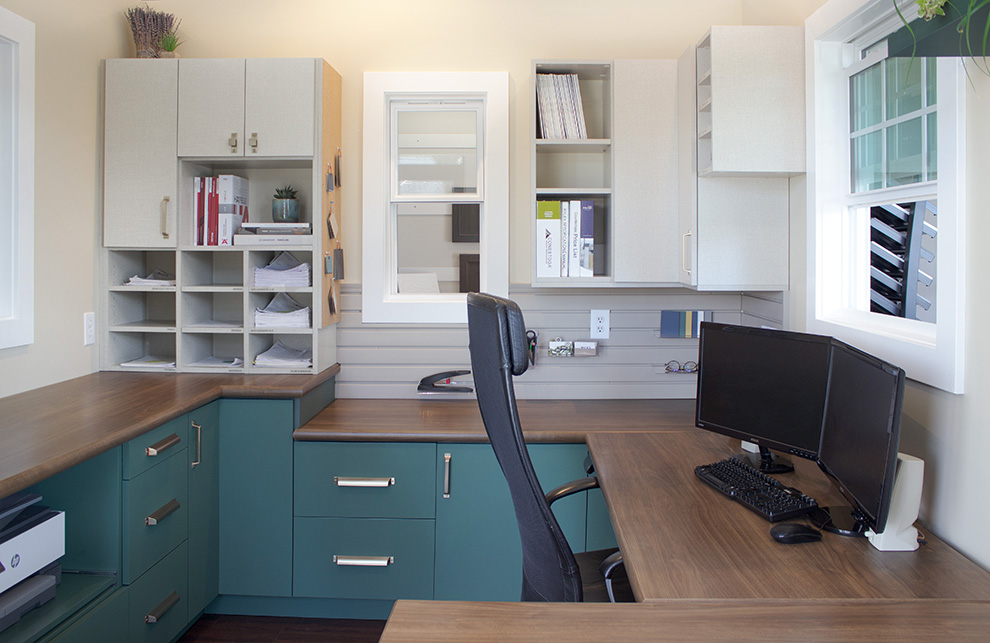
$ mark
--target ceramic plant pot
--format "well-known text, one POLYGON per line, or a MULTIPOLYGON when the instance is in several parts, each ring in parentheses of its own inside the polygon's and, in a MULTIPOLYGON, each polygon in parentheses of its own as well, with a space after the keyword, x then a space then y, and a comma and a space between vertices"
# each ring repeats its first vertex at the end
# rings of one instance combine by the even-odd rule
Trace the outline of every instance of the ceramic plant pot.
POLYGON ((299 221, 299 203, 298 199, 284 199, 274 198, 272 205, 272 222, 290 222, 294 223, 299 221))

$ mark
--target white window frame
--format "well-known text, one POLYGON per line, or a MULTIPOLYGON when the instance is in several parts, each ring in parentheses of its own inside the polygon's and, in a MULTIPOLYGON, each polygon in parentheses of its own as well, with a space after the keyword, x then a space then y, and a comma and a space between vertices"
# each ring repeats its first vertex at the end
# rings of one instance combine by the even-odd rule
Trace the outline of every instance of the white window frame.
MULTIPOLYGON (((479 165, 484 167, 484 183, 478 186, 482 202, 480 228, 480 287, 482 291, 505 296, 508 291, 509 149, 509 80, 507 72, 366 72, 364 76, 362 275, 362 321, 366 323, 467 323, 466 295, 462 293, 404 294, 396 292, 394 276, 397 272, 397 254, 393 224, 389 126, 391 118, 390 101, 394 98, 407 100, 418 95, 433 98, 484 98, 483 147, 479 147, 479 165)), ((478 196, 445 195, 441 198, 430 197, 430 201, 478 200, 478 196)))
POLYGON ((0 86, 0 147, 0 240, 0 329, 0 350, 34 343, 34 159, 35 45, 35 24, 0 6, 0 86))
MULTIPOLYGON (((878 39, 902 24, 889 0, 831 0, 806 21, 808 148, 807 328, 811 332, 832 335, 904 368, 911 379, 954 393, 964 393, 965 301, 965 152, 965 71, 959 58, 941 58, 938 62, 938 178, 936 191, 928 196, 938 201, 938 260, 937 323, 930 323, 856 310, 850 303, 856 279, 851 274, 849 256, 856 236, 850 229, 849 199, 850 179, 848 68, 856 54, 850 42, 861 42, 869 31, 878 39)), ((892 202, 916 198, 919 186, 901 186, 871 193, 870 200, 892 202)), ((901 12, 909 16, 913 2, 907 1, 901 12)))

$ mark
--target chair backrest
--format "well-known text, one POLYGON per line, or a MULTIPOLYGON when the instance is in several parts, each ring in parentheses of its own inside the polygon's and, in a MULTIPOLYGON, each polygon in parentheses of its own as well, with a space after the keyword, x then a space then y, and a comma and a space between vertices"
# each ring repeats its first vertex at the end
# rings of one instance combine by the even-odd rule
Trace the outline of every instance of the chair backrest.
POLYGON ((509 486, 522 543, 523 563, 522 601, 580 602, 583 598, 580 573, 573 554, 546 500, 526 448, 518 415, 512 378, 525 372, 528 365, 527 344, 522 314, 517 305, 509 300, 481 293, 469 293, 467 297, 470 350, 474 383, 483 421, 497 459, 509 486))

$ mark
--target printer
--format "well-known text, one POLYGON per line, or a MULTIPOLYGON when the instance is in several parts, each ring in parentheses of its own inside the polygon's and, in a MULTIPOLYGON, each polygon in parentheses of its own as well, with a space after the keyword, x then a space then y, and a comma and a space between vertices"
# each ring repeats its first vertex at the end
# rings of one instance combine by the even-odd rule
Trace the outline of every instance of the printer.
POLYGON ((33 493, 17 493, 0 500, 0 632, 18 621, 22 615, 55 597, 55 587, 61 579, 61 569, 58 561, 64 554, 64 513, 39 504, 41 495, 33 493))

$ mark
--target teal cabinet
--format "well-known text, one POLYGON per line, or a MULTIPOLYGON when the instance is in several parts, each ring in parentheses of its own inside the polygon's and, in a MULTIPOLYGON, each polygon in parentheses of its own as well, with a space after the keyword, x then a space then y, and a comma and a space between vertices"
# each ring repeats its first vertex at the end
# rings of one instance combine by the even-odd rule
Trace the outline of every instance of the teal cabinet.
POLYGON ((123 515, 122 522, 124 551, 122 583, 132 584, 153 565, 187 539, 188 487, 186 468, 186 451, 184 447, 181 451, 171 453, 170 457, 131 479, 123 481, 123 515))
MULTIPOLYGON (((516 519, 507 484, 489 444, 439 444, 437 454, 437 536, 434 598, 441 600, 519 600, 522 584, 521 576, 522 554, 516 519), (443 494, 445 485, 449 494, 443 494)), ((584 475, 582 464, 587 451, 584 445, 535 444, 528 447, 534 467, 545 491, 584 475)), ((577 494, 554 503, 553 510, 573 550, 582 551, 585 547, 586 502, 584 494, 577 494)))
POLYGON ((175 639, 188 623, 189 617, 187 609, 187 546, 184 542, 156 564, 127 589, 128 596, 127 639, 128 643, 167 643, 175 639))
POLYGON ((604 497, 600 489, 593 489, 588 492, 588 511, 586 535, 586 550, 591 551, 618 547, 617 542, 611 523, 604 497))
POLYGON ((294 511, 295 516, 323 516, 369 518, 433 518, 435 510, 434 490, 435 486, 434 461, 436 446, 431 443, 388 443, 298 442, 295 446, 294 474, 295 478, 294 511))
POLYGON ((128 615, 128 596, 126 587, 114 592, 80 618, 48 640, 54 643, 92 643, 98 641, 125 641, 128 637, 127 627, 128 615))
POLYGON ((292 507, 293 491, 292 458, 293 402, 288 400, 221 399, 220 404, 220 468, 219 589, 221 594, 264 596, 290 596, 292 587, 292 507))
POLYGON ((295 554, 293 595, 305 597, 370 599, 433 599, 434 539, 434 519, 388 519, 300 517, 295 519, 294 550, 295 554))
POLYGON ((191 619, 196 617, 219 594, 219 554, 220 550, 219 531, 220 509, 219 471, 220 421, 220 401, 214 401, 188 414, 189 440, 187 464, 189 493, 188 498, 188 611, 191 619))

